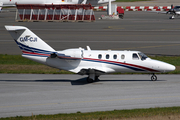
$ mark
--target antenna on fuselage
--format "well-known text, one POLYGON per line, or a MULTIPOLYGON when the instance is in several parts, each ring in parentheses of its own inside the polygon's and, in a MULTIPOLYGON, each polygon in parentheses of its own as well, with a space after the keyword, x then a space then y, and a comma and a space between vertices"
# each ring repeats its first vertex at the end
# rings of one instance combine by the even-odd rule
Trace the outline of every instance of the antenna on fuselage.
POLYGON ((87 50, 90 51, 91 51, 91 49, 88 45, 87 47, 87 50))

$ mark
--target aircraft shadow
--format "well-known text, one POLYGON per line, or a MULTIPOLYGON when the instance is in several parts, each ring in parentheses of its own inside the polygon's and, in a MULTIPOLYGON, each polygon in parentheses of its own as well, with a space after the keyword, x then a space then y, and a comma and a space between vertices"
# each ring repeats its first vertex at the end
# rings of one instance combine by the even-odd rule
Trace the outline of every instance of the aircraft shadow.
MULTIPOLYGON (((152 80, 102 80, 94 81, 93 83, 89 83, 86 81, 86 77, 84 78, 79 79, 75 80, 63 79, 49 79, 35 80, 0 80, 1 83, 1 81, 4 82, 70 82, 72 86, 73 85, 83 85, 96 83, 101 82, 142 82, 140 81, 148 82, 152 80)), ((167 81, 165 80, 156 80, 159 81, 167 81)))
POLYGON ((75 80, 63 79, 49 79, 35 80, 0 80, 0 82, 70 82, 72 86, 73 85, 80 85, 91 84, 86 81, 86 77, 84 78, 79 79, 75 80))
MULTIPOLYGON (((116 82, 129 82, 127 81, 134 82, 139 82, 137 81, 141 82, 139 81, 144 81, 148 82, 152 80, 100 80, 100 81, 107 82, 113 81, 116 82)), ((167 81, 165 80, 156 80, 159 81, 167 81)), ((154 82, 155 82, 156 81, 154 81, 154 82)), ((153 82, 153 81, 152 81, 152 82, 153 82)))
POLYGON ((62 79, 64 80, 59 79, 55 80, 48 80, 50 79, 46 80, 35 80, 35 82, 70 82, 72 86, 73 85, 82 85, 89 84, 91 83, 87 83, 86 78, 82 78, 80 79, 74 80, 62 79))

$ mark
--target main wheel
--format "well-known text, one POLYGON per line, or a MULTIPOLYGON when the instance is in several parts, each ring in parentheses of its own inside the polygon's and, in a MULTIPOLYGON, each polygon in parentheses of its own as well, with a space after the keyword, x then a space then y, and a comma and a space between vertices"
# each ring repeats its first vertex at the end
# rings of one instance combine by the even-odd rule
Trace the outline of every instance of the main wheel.
POLYGON ((99 76, 95 76, 95 81, 99 81, 99 76))
POLYGON ((88 83, 92 83, 93 81, 93 79, 92 79, 88 77, 87 76, 87 81, 88 83))
POLYGON ((157 76, 156 75, 152 75, 151 78, 152 81, 156 81, 157 80, 157 76))

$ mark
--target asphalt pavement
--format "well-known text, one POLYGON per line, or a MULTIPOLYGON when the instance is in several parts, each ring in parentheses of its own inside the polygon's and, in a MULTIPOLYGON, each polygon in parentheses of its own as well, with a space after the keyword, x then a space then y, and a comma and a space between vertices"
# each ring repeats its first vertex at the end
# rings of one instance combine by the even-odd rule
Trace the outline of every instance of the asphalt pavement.
POLYGON ((100 111, 115 110, 143 108, 165 107, 180 106, 180 79, 179 81, 180 75, 157 75, 158 79, 157 81, 151 81, 149 75, 106 75, 100 76, 100 81, 92 83, 86 83, 86 76, 74 75, 59 75, 37 74, 0 74, 0 117, 23 116, 28 116, 42 114, 74 113, 79 112, 89 112, 100 111))

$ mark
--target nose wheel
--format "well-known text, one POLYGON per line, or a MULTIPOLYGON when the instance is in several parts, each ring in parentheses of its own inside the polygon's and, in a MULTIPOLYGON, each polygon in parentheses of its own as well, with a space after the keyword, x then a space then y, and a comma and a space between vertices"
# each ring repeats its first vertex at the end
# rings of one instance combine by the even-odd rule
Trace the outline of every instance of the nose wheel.
POLYGON ((154 73, 151 77, 152 82, 153 81, 156 81, 157 79, 157 77, 154 73))
POLYGON ((175 18, 174 14, 173 16, 169 17, 169 19, 174 19, 175 18))

